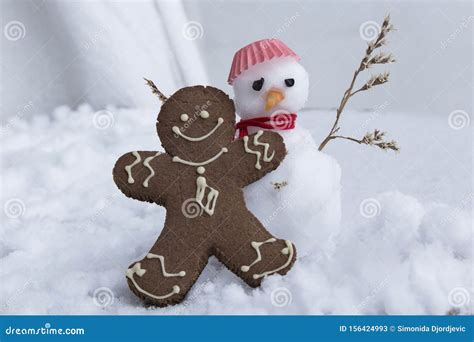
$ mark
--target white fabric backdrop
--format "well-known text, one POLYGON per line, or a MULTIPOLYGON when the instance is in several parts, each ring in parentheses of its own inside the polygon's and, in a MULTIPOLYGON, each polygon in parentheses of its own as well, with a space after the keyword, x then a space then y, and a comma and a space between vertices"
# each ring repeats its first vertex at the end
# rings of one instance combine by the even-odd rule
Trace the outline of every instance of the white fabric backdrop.
POLYGON ((32 113, 47 112, 60 105, 67 105, 74 108, 83 103, 90 103, 97 111, 108 105, 132 107, 155 107, 160 103, 146 89, 142 77, 152 78, 167 95, 183 86, 196 83, 207 83, 207 77, 195 41, 188 39, 181 31, 187 21, 181 2, 145 1, 106 2, 102 1, 61 1, 34 2, 6 0, 2 2, 1 18, 3 27, 14 21, 20 22, 24 38, 16 40, 6 34, 1 39, 2 74, 1 79, 2 121, 17 115, 24 116, 32 113), (27 114, 23 109, 29 105, 27 114))

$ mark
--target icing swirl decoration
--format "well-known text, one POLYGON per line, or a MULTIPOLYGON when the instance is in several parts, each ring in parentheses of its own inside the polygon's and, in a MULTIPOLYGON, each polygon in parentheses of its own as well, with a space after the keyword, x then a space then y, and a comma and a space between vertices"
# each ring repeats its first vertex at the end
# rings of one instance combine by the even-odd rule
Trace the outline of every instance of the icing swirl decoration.
MULTIPOLYGON (((198 176, 196 180, 196 191, 195 200, 200 206, 204 212, 211 216, 214 214, 215 207, 219 191, 209 186, 205 177, 203 176, 198 176), (209 189, 209 192, 206 198, 208 203, 204 204, 203 202, 207 189, 209 189)), ((203 162, 198 163, 184 160, 176 156, 171 160, 174 162, 178 162, 187 165, 194 166, 198 166, 196 170, 198 174, 203 175, 206 169, 201 165, 206 165, 216 160, 224 153, 228 152, 228 148, 223 147, 220 152, 213 157, 203 162)))
POLYGON ((165 299, 172 296, 172 295, 180 293, 181 288, 177 285, 174 285, 169 293, 159 296, 160 295, 155 295, 143 289, 139 286, 134 278, 135 273, 138 277, 142 277, 146 272, 146 269, 141 268, 141 263, 136 263, 133 267, 129 268, 126 273, 126 277, 130 279, 133 284, 138 291, 152 298, 159 300, 165 299))
POLYGON ((177 273, 170 273, 166 272, 165 267, 164 257, 161 255, 154 254, 152 253, 148 253, 147 255, 147 259, 159 259, 160 261, 163 277, 183 277, 187 274, 186 273, 185 271, 181 271, 177 273))
MULTIPOLYGON (((270 147, 270 143, 264 143, 259 141, 260 136, 263 134, 263 130, 259 130, 254 137, 253 141, 253 145, 256 146, 263 146, 264 148, 263 159, 264 162, 270 162, 273 158, 275 154, 274 150, 271 155, 268 155, 268 151, 270 147)), ((248 145, 249 139, 248 135, 243 137, 244 145, 244 149, 246 153, 250 154, 254 154, 256 157, 256 161, 255 168, 259 170, 261 169, 261 165, 260 160, 262 156, 261 152, 250 149, 248 145)))
MULTIPOLYGON (((195 200, 200 206, 204 212, 211 216, 214 214, 217 198, 219 194, 218 190, 215 189, 209 186, 205 177, 203 176, 198 176, 196 180, 196 191, 195 200), (207 201, 206 205, 203 202, 205 197, 207 201), (209 192, 206 197, 205 196, 207 188, 209 192)), ((180 163, 191 166, 197 166, 196 172, 201 175, 205 173, 205 169, 203 166, 211 163, 219 158, 223 153, 227 153, 228 149, 226 147, 222 147, 220 152, 213 157, 205 161, 201 162, 197 162, 187 161, 182 159, 177 156, 173 157, 172 161, 180 163)))
POLYGON ((248 147, 248 143, 249 139, 248 136, 244 136, 246 137, 243 137, 244 145, 244 149, 246 153, 256 155, 256 161, 255 168, 259 170, 261 169, 260 158, 261 158, 261 154, 259 151, 255 151, 251 149, 248 147))
POLYGON ((255 250, 257 254, 257 258, 249 265, 244 265, 241 267, 241 271, 244 272, 248 272, 252 266, 256 264, 262 260, 262 256, 260 251, 260 247, 265 244, 270 243, 276 242, 276 240, 275 238, 271 238, 267 240, 262 242, 257 242, 253 241, 252 240, 251 245, 255 250))
POLYGON ((286 262, 281 266, 273 270, 267 271, 260 274, 254 274, 253 277, 254 279, 258 279, 272 274, 281 270, 284 269, 289 266, 293 257, 294 251, 294 250, 293 246, 291 242, 287 240, 285 240, 286 247, 281 250, 281 254, 288 255, 288 258, 286 262))
POLYGON ((153 156, 149 157, 144 160, 143 165, 149 169, 150 171, 150 175, 144 180, 143 185, 144 187, 148 187, 149 185, 149 181, 155 174, 154 170, 153 169, 149 163, 156 157, 162 153, 158 152, 153 156))
POLYGON ((274 158, 275 152, 274 150, 271 155, 268 155, 268 151, 270 147, 270 144, 268 143, 264 143, 259 141, 260 136, 264 133, 263 132, 262 130, 259 130, 254 137, 254 138, 253 142, 255 146, 264 146, 263 161, 265 162, 269 162, 274 158))
POLYGON ((207 181, 205 177, 199 176, 196 181, 197 188, 196 193, 196 201, 201 207, 208 215, 212 216, 214 213, 216 203, 219 192, 215 189, 207 185, 207 181), (209 192, 207 196, 207 202, 204 206, 203 201, 207 189, 209 189, 209 192))
POLYGON ((138 152, 136 151, 135 151, 131 153, 136 158, 134 162, 126 166, 125 167, 128 177, 128 183, 133 185, 134 181, 132 174, 132 168, 139 163, 140 163, 141 159, 141 158, 138 152))

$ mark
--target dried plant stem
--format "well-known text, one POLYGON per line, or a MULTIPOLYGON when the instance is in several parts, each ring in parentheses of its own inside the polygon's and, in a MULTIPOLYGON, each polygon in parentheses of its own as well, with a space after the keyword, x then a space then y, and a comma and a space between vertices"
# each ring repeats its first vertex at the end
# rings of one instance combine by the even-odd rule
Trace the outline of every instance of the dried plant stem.
POLYGON ((144 81, 145 79, 147 85, 151 88, 153 94, 157 95, 162 103, 166 102, 167 98, 157 87, 152 80, 151 80, 144 78, 144 81))
POLYGON ((349 140, 355 142, 359 144, 363 144, 363 139, 358 139, 350 137, 342 136, 333 136, 334 139, 339 138, 349 140))
POLYGON ((354 73, 350 84, 348 89, 344 93, 343 97, 336 112, 336 119, 327 137, 323 140, 318 149, 320 152, 330 140, 336 139, 337 136, 333 135, 338 132, 340 128, 338 126, 339 122, 342 112, 350 97, 356 93, 363 90, 360 89, 353 93, 351 93, 358 75, 359 75, 360 71, 360 66, 354 73))
POLYGON ((387 141, 389 142, 383 140, 385 133, 375 129, 373 133, 367 133, 362 139, 358 139, 351 137, 338 135, 333 137, 334 139, 339 138, 349 140, 361 144, 376 146, 384 150, 392 150, 398 152, 400 149, 396 141, 387 141))
POLYGON ((373 65, 380 64, 387 64, 395 61, 392 55, 381 52, 374 54, 375 50, 386 44, 386 35, 394 29, 390 22, 390 16, 385 17, 378 35, 375 40, 369 43, 365 51, 365 54, 358 67, 354 72, 349 86, 344 93, 336 112, 336 119, 328 134, 321 143, 318 149, 320 152, 331 140, 338 139, 346 139, 357 143, 377 146, 384 150, 389 149, 397 151, 400 150, 395 141, 386 142, 382 140, 385 133, 375 129, 374 133, 368 133, 361 139, 338 135, 335 134, 340 130, 339 123, 343 110, 351 97, 360 92, 368 90, 375 86, 388 82, 389 72, 371 76, 358 90, 353 90, 357 79, 360 73, 373 65))

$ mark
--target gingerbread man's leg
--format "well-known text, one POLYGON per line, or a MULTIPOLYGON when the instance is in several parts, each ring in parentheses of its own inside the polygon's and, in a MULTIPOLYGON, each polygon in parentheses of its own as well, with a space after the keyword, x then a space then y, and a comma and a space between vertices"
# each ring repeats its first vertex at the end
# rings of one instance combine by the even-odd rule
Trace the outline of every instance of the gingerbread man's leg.
POLYGON ((216 244, 214 247, 214 253, 218 259, 228 267, 233 272, 240 277, 249 285, 253 287, 259 286, 264 278, 277 273, 283 275, 290 270, 296 259, 296 250, 294 245, 288 240, 277 239, 268 232, 258 219, 253 216, 250 212, 246 211, 245 215, 249 215, 248 220, 242 218, 243 213, 228 221, 230 223, 223 226, 216 244), (241 222, 251 222, 242 226, 241 222), (229 230, 228 234, 224 230, 229 230))
POLYGON ((141 260, 131 265, 127 270, 126 275, 129 287, 137 296, 143 299, 145 303, 162 307, 164 306, 176 304, 182 301, 187 293, 198 277, 207 263, 209 254, 209 248, 204 245, 197 246, 191 241, 186 241, 186 235, 181 236, 177 236, 175 232, 165 225, 162 233, 157 241, 146 256, 141 260))

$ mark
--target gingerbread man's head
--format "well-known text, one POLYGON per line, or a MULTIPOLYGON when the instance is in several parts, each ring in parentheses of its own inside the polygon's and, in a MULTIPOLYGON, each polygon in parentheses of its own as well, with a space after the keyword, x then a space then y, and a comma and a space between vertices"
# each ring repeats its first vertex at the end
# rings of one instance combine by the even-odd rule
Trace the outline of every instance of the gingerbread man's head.
POLYGON ((234 102, 222 91, 214 87, 194 86, 180 89, 170 97, 166 101, 162 106, 157 119, 157 133, 166 152, 172 156, 199 156, 199 159, 208 159, 217 154, 221 149, 232 141, 234 136, 235 114, 234 102))

